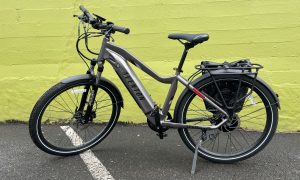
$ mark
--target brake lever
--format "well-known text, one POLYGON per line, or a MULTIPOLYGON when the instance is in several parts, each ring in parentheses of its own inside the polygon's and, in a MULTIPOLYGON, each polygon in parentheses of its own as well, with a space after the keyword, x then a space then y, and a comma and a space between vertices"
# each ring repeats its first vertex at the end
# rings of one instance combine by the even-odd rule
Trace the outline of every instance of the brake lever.
POLYGON ((73 17, 77 17, 80 21, 82 21, 86 23, 88 22, 88 18, 83 14, 81 15, 73 15, 73 17))
POLYGON ((98 15, 93 13, 94 17, 95 15, 96 17, 100 22, 105 21, 106 21, 106 19, 98 15))

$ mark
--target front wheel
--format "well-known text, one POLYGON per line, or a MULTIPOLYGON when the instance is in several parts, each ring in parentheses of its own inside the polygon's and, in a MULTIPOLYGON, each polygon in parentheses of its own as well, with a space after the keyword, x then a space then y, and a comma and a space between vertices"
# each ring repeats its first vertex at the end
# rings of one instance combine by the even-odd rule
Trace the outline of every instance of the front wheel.
POLYGON ((29 129, 32 140, 40 149, 50 154, 63 156, 74 155, 78 154, 94 146, 103 140, 111 131, 117 122, 120 112, 121 107, 116 90, 109 83, 101 80, 96 93, 94 93, 95 97, 95 100, 91 111, 86 115, 88 103, 93 90, 90 80, 86 79, 81 79, 65 83, 58 83, 47 91, 38 101, 32 111, 29 122, 29 129))
MULTIPOLYGON (((191 151, 195 152, 195 144, 204 136, 205 138, 198 150, 198 155, 208 160, 215 162, 230 163, 246 159, 257 153, 265 147, 270 141, 276 130, 278 119, 278 112, 277 103, 268 89, 260 83, 256 82, 253 88, 253 92, 243 100, 236 103, 236 100, 246 95, 251 91, 253 80, 254 79, 248 76, 226 75, 220 75, 215 77, 216 82, 222 95, 218 92, 214 82, 209 77, 199 82, 194 86, 200 91, 206 94, 218 104, 222 105, 224 101, 231 107, 230 118, 225 124, 214 130, 208 130, 190 129, 184 128, 178 129, 181 138, 186 145, 191 151), (239 93, 236 97, 236 95, 239 88, 239 93), (238 88, 240 82, 241 87, 238 88)), ((208 125, 216 125, 222 121, 222 114, 197 96, 192 91, 188 91, 183 97, 177 111, 177 122, 187 124, 210 126, 208 125)))

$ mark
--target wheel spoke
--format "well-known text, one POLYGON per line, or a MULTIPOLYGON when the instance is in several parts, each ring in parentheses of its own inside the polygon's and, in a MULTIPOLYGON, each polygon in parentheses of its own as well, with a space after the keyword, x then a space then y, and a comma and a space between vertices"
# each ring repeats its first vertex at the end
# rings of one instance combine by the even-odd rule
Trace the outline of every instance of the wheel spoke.
POLYGON ((242 134, 240 130, 237 130, 241 135, 243 139, 244 139, 248 146, 250 145, 246 138, 245 137, 243 133, 242 134))
POLYGON ((71 88, 72 90, 72 92, 74 92, 76 99, 77 106, 79 106, 78 94, 76 93, 75 92, 73 88, 71 88))
POLYGON ((266 108, 264 107, 262 108, 260 108, 252 112, 245 115, 240 116, 239 118, 240 118, 244 117, 249 116, 249 115, 262 110, 266 108))
MULTIPOLYGON (((270 107, 276 103, 267 104, 268 100, 262 91, 258 90, 256 86, 250 95, 245 98, 242 103, 237 103, 233 113, 228 121, 218 128, 212 131, 208 136, 208 140, 202 143, 200 150, 213 156, 218 155, 218 157, 231 157, 240 155, 243 153, 248 152, 262 142, 260 138, 265 138, 265 132, 268 128, 269 125, 267 119, 269 117, 268 112, 270 112, 270 107)), ((198 102, 198 98, 194 98, 191 94, 187 99, 181 104, 185 104, 184 109, 184 123, 202 123, 209 126, 221 122, 219 115, 219 111, 213 111, 212 107, 206 104, 198 102)), ((236 95, 229 89, 234 87, 233 83, 239 83, 238 79, 231 82, 222 84, 221 81, 217 83, 224 98, 226 104, 235 104, 231 101, 235 100, 236 95)), ((203 83, 205 84, 197 89, 204 91, 215 101, 220 102, 220 94, 215 89, 210 92, 207 88, 211 85, 203 83), (216 95, 212 94, 216 92, 216 95)), ((202 130, 194 131, 196 130, 183 129, 184 133, 189 133, 189 136, 182 136, 183 139, 192 139, 192 142, 197 142, 196 140, 201 134, 202 130)), ((248 94, 252 84, 246 84, 249 82, 242 81, 241 85, 246 88, 248 88, 248 94)))
POLYGON ((69 106, 67 102, 66 104, 66 102, 62 96, 60 94, 59 96, 63 101, 71 112, 72 112, 72 110, 69 106))
POLYGON ((226 146, 225 149, 225 154, 227 151, 227 149, 229 138, 228 134, 227 136, 226 146))
POLYGON ((74 105, 74 107, 78 107, 77 106, 73 100, 73 97, 72 99, 70 95, 67 90, 66 92, 68 96, 71 100, 74 105))
MULTIPOLYGON (((197 110, 198 113, 207 117, 209 117, 209 115, 205 112, 203 110, 203 113, 198 111, 197 110)), ((191 104, 197 108, 202 109, 198 107, 194 104, 194 103, 191 104)))
MULTIPOLYGON (((253 119, 265 119, 263 118, 259 118, 257 117, 265 116, 265 114, 260 114, 256 116, 250 116, 246 119, 241 120, 243 121, 247 121, 253 119)), ((245 117, 245 116, 244 115, 244 117, 245 117)))
MULTIPOLYGON (((64 151, 71 151, 75 149, 79 149, 100 138, 105 134, 104 131, 111 130, 106 126, 111 126, 115 123, 111 123, 114 119, 113 113, 117 113, 116 108, 120 102, 116 101, 113 104, 113 99, 110 97, 116 97, 109 94, 112 91, 104 90, 98 91, 93 108, 93 113, 86 123, 85 116, 85 109, 81 112, 76 112, 77 109, 80 103, 81 93, 85 88, 87 84, 82 84, 78 86, 68 86, 65 90, 58 89, 56 95, 55 93, 51 95, 53 98, 43 112, 40 125, 42 130, 41 135, 46 144, 51 144, 51 146, 60 149, 64 149, 64 151), (81 144, 75 143, 76 144, 71 143, 66 133, 73 138, 74 141, 81 141, 81 144), (72 130, 68 131, 70 127, 72 130), (73 106, 75 107, 73 111, 73 106)), ((91 87, 88 90, 89 93, 91 91, 91 87)))

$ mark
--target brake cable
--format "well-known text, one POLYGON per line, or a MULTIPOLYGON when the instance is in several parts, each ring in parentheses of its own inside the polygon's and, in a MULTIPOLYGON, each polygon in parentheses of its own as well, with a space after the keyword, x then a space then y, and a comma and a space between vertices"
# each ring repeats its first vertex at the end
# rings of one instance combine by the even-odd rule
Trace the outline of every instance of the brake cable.
MULTIPOLYGON (((85 22, 81 20, 78 24, 78 38, 76 42, 76 49, 79 56, 81 58, 88 68, 89 70, 90 68, 87 62, 85 61, 87 60, 91 61, 95 61, 94 57, 93 59, 92 59, 88 57, 80 50, 79 45, 80 42, 83 38, 85 42, 85 46, 88 52, 94 55, 99 55, 99 53, 94 52, 89 48, 88 41, 89 38, 98 37, 105 35, 100 33, 102 32, 89 32, 90 28, 89 27, 89 23, 87 27, 85 23, 85 22), (81 34, 80 30, 81 28, 81 24, 82 24, 84 32, 81 34)), ((111 30, 112 29, 108 30, 111 31, 111 30)))
POLYGON ((79 42, 83 39, 85 39, 85 46, 89 53, 90 52, 91 54, 98 55, 98 53, 96 53, 90 50, 90 48, 88 46, 88 38, 97 37, 102 36, 102 34, 100 34, 97 32, 88 32, 86 29, 86 28, 85 24, 81 21, 81 23, 79 23, 78 29, 78 33, 80 33, 80 24, 82 23, 84 31, 84 33, 83 34, 79 34, 76 44, 76 49, 81 58, 85 58, 87 60, 93 61, 93 59, 89 58, 85 55, 83 54, 79 48, 79 42), (94 35, 95 34, 97 35, 94 35))
POLYGON ((84 28, 85 32, 85 46, 89 53, 90 51, 91 54, 98 55, 99 55, 99 53, 93 52, 93 51, 89 49, 88 44, 88 38, 95 37, 103 36, 99 34, 98 36, 94 36, 90 36, 91 34, 87 34, 86 28, 85 30, 84 28), (90 37, 88 37, 89 35, 90 37))

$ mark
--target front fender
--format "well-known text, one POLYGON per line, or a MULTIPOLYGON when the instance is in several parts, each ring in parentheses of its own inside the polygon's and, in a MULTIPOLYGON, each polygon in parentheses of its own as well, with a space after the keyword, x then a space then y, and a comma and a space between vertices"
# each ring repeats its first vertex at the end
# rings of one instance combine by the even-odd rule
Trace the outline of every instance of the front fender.
POLYGON ((94 77, 96 77, 90 74, 80 74, 82 75, 77 75, 66 78, 62 80, 61 79, 61 83, 67 84, 68 83, 73 82, 71 81, 82 80, 93 80, 94 77))
MULTIPOLYGON (((100 84, 102 83, 104 85, 109 86, 107 87, 115 91, 116 92, 117 102, 120 103, 121 107, 123 108, 124 106, 123 99, 122 95, 119 90, 114 83, 107 79, 103 77, 101 77, 100 80, 100 84)), ((93 81, 95 80, 95 76, 90 74, 84 74, 80 75, 77 75, 66 78, 62 80, 61 79, 61 83, 65 83, 63 84, 69 83, 73 81, 82 80, 89 80, 93 81)))

